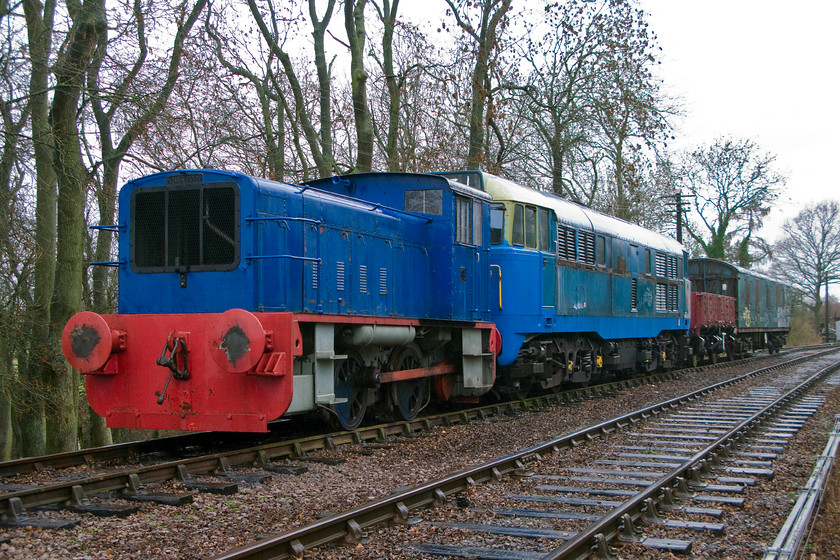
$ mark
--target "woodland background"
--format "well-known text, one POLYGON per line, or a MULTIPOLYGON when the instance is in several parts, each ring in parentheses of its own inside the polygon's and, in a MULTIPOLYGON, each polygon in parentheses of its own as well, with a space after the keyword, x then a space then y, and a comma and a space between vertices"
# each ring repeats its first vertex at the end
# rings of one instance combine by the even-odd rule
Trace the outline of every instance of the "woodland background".
POLYGON ((115 261, 114 225, 119 183, 157 171, 182 168, 221 168, 290 183, 350 172, 482 169, 675 236, 677 207, 686 211, 685 240, 693 254, 723 258, 747 266, 769 267, 801 289, 792 342, 815 340, 825 309, 820 289, 840 277, 840 207, 832 200, 810 207, 785 225, 785 236, 773 246, 758 236, 762 223, 786 183, 773 157, 748 138, 719 137, 688 151, 669 151, 681 111, 680 100, 666 97, 656 69, 661 52, 643 12, 634 0, 445 0, 445 11, 403 18, 400 0, 157 0, 0 0, 0 113, 3 119, 0 175, 0 459, 109 443, 115 437, 86 405, 83 384, 60 356, 60 334, 66 320, 80 309, 114 313, 117 287, 113 268, 88 264, 115 261))

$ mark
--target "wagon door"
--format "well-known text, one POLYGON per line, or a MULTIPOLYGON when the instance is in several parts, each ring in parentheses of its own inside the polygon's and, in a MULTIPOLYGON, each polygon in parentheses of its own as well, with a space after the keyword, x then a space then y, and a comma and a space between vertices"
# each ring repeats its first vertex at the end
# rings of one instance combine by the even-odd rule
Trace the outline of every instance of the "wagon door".
POLYGON ((303 310, 307 312, 322 312, 321 289, 322 280, 321 243, 322 228, 320 223, 316 220, 308 219, 301 224, 303 235, 304 254, 302 262, 303 275, 302 279, 303 293, 303 310))

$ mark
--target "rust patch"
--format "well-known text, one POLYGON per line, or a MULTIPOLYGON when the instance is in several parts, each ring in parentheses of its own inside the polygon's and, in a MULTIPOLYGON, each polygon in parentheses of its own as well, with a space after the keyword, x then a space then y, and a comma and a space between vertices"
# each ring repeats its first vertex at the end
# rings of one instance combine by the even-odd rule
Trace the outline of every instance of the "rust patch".
POLYGON ((242 328, 237 324, 231 327, 225 335, 222 340, 219 348, 225 352, 228 361, 235 366, 237 361, 247 354, 250 350, 250 340, 242 328))
POLYGON ((70 334, 72 350, 73 354, 78 357, 84 359, 88 358, 99 343, 101 338, 97 330, 93 327, 86 324, 75 326, 70 334))

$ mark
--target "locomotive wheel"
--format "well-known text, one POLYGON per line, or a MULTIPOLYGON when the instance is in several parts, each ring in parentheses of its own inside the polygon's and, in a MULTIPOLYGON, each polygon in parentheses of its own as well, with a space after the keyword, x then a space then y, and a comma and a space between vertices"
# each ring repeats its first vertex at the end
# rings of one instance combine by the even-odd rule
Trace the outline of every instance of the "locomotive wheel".
POLYGON ((334 414, 332 421, 338 428, 348 430, 355 430, 363 421, 367 406, 366 389, 360 387, 358 381, 362 366, 362 362, 355 356, 350 355, 345 359, 337 362, 335 372, 335 398, 347 400, 343 403, 331 405, 334 414))
POLYGON ((571 378, 573 385, 577 387, 582 387, 586 386, 591 382, 593 374, 596 368, 594 347, 590 341, 584 337, 580 337, 575 341, 574 362, 571 378))
MULTIPOLYGON (((429 378, 422 378, 399 381, 391 384, 391 400, 395 416, 404 420, 413 420, 428 402, 430 397, 430 389, 429 378)), ((422 366, 419 354, 415 349, 408 347, 396 352, 391 361, 391 370, 397 371, 420 368, 422 366)))

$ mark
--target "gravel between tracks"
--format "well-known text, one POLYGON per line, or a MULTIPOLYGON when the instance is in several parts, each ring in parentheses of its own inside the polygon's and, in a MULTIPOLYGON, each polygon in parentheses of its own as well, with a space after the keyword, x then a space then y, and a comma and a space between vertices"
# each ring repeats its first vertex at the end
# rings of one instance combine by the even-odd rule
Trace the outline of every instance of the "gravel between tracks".
MULTIPOLYGON (((512 447, 523 448, 591 424, 732 377, 729 368, 683 375, 682 379, 638 387, 607 397, 545 411, 534 411, 480 422, 437 429, 418 438, 400 438, 394 443, 370 447, 346 446, 338 451, 320 453, 316 456, 347 459, 343 464, 331 465, 315 462, 288 461, 289 465, 305 465, 309 470, 300 476, 276 475, 262 484, 239 483, 239 493, 229 496, 196 493, 194 503, 180 507, 144 504, 139 512, 124 519, 99 518, 88 515, 78 516, 82 523, 74 529, 59 531, 32 529, 0 530, 0 538, 10 537, 9 541, 0 545, 0 559, 205 558, 240 545, 311 522, 324 513, 337 512, 387 496, 393 488, 416 485, 512 451, 512 447)), ((840 396, 836 389, 774 466, 777 474, 771 483, 773 490, 758 501, 753 497, 746 511, 727 514, 727 549, 695 550, 694 558, 739 558, 760 557, 760 546, 771 543, 786 514, 779 509, 791 507, 789 495, 805 482, 813 467, 814 455, 822 450, 835 413, 840 412, 840 396)), ((336 548, 305 555, 314 558, 391 558, 405 543, 378 541, 336 548)), ((177 483, 167 483, 160 490, 180 491, 177 483)), ((55 517, 73 517, 68 513, 56 512, 55 517)))

